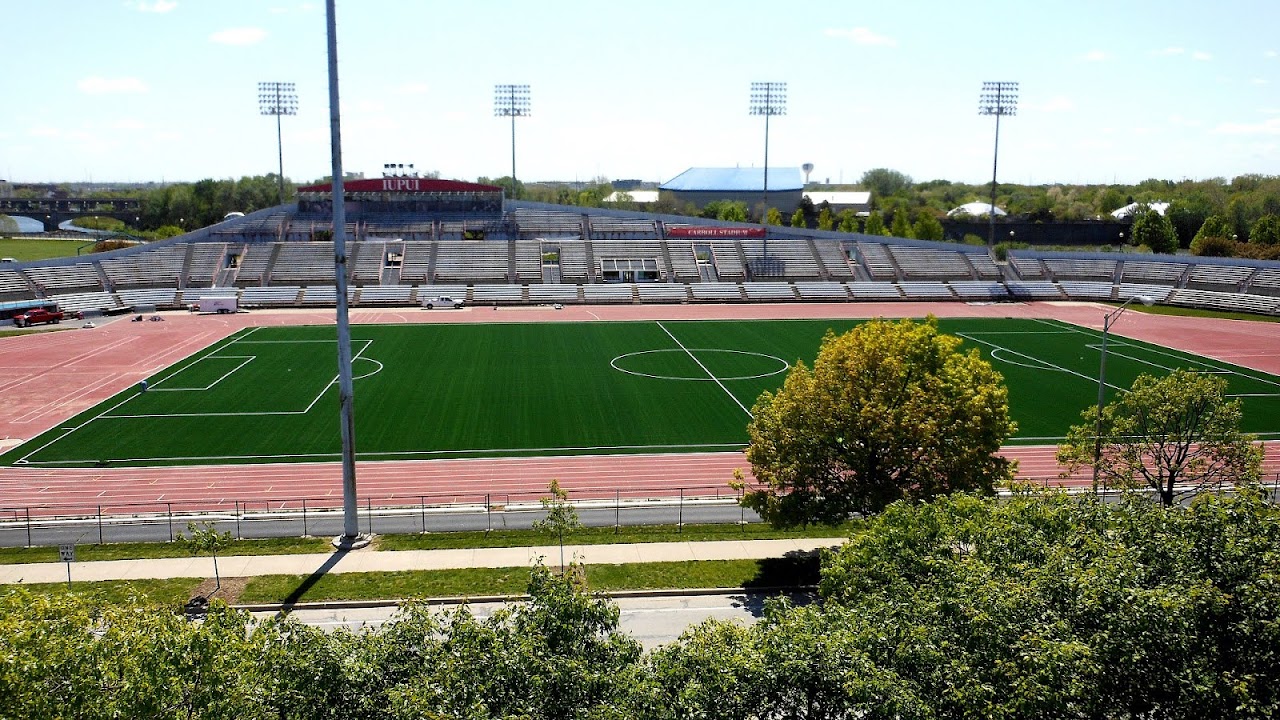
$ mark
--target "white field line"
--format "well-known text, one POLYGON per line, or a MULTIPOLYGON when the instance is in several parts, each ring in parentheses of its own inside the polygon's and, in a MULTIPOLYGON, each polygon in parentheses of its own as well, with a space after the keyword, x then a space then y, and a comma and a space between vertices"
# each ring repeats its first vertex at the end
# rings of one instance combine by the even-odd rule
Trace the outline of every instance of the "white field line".
MULTIPOLYGON (((244 361, 204 387, 172 387, 174 388, 152 386, 148 389, 153 392, 195 392, 208 391, 258 357, 256 356, 207 356, 196 362, 217 359, 242 360, 244 361)), ((159 385, 178 375, 176 373, 156 383, 159 385)), ((185 369, 193 367, 195 363, 186 367, 185 369)))
POLYGON ((754 418, 749 409, 731 393, 719 378, 718 378, 681 343, 661 322, 655 323, 706 373, 749 417, 754 418))

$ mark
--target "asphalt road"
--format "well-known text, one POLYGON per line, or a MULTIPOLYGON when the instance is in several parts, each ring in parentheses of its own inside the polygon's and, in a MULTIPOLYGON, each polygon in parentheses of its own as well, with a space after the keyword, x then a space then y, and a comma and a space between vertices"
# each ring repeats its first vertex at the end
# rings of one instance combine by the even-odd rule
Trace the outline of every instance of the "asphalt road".
MULTIPOLYGON (((672 642, 688 627, 712 618, 749 624, 757 621, 762 614, 767 595, 756 593, 731 593, 621 597, 614 600, 620 611, 620 629, 638 640, 647 650, 672 642)), ((374 607, 327 609, 296 608, 292 612, 293 617, 306 624, 330 630, 341 628, 356 630, 378 628, 392 619, 398 609, 393 605, 374 607)), ((488 618, 502 603, 489 602, 469 605, 468 609, 479 618, 488 618)), ((808 594, 798 594, 791 597, 798 604, 811 602, 814 598, 808 594)), ((257 617, 271 617, 274 611, 254 612, 257 617)), ((440 611, 453 610, 457 605, 438 605, 440 611)))

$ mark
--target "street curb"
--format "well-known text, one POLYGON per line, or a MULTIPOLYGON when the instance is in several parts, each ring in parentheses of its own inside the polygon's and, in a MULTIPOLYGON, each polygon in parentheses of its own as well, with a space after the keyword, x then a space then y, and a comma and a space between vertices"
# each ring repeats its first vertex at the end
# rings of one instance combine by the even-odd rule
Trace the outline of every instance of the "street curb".
MULTIPOLYGON (((283 603, 245 604, 229 605, 233 609, 251 612, 289 612, 293 610, 336 610, 373 608, 399 606, 411 602, 429 605, 449 606, 486 603, 527 601, 530 596, 523 594, 513 595, 491 595, 375 600, 303 602, 289 605, 287 609, 283 603)), ((791 592, 817 592, 817 585, 801 585, 797 586, 775 586, 756 588, 735 587, 632 590, 606 591, 592 594, 613 599, 622 598, 697 596, 737 593, 757 595, 773 595, 791 592)))

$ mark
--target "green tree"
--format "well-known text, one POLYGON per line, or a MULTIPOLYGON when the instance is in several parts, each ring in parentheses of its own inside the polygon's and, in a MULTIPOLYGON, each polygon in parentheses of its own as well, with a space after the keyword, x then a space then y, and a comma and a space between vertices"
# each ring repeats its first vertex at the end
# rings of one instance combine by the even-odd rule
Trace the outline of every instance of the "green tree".
POLYGON ((1177 250, 1177 239, 1172 225, 1168 219, 1153 209, 1147 208, 1138 211, 1131 229, 1131 244, 1149 247, 1154 253, 1171 254, 1177 250))
POLYGON ((782 215, 778 209, 774 207, 769 207, 765 215, 765 224, 773 226, 781 226, 783 220, 782 215))
POLYGON ((906 210, 902 208, 898 208, 893 214, 892 223, 888 234, 893 237, 900 238, 913 238, 906 210))
POLYGON ((859 231, 856 217, 852 209, 845 208, 839 215, 839 222, 838 229, 842 232, 851 233, 859 231))
POLYGON ((568 494, 560 485, 557 478, 552 480, 549 486, 550 497, 544 497, 540 501, 545 513, 543 518, 533 523, 533 530, 549 532, 557 536, 560 549, 560 567, 562 571, 565 567, 564 548, 564 534, 582 527, 579 517, 573 505, 568 502, 568 494))
POLYGON ((1221 377, 1178 369, 1163 378, 1140 374, 1129 391, 1102 408, 1100 420, 1097 406, 1082 411, 1083 423, 1072 427, 1056 456, 1071 473, 1085 466, 1096 467, 1100 479, 1116 487, 1145 487, 1157 493, 1164 506, 1172 505, 1178 497, 1221 483, 1255 483, 1260 475, 1262 449, 1239 429, 1242 412, 1241 400, 1226 400, 1227 381, 1221 377))
POLYGON ((945 234, 944 228, 938 218, 933 214, 929 212, 921 212, 912 230, 913 235, 916 239, 936 241, 940 241, 944 240, 945 234))
POLYGON ((791 217, 790 226, 794 228, 807 228, 807 219, 803 207, 797 207, 797 208, 791 217))
POLYGON ((874 198, 886 198, 892 195, 904 194, 912 188, 913 184, 911 177, 898 171, 886 168, 874 168, 864 172, 859 183, 862 188, 871 191, 874 198))
POLYGON ((1280 244, 1280 217, 1270 214, 1261 217, 1250 227, 1249 242, 1255 244, 1272 246, 1280 244))
POLYGON ((975 350, 959 353, 960 338, 939 333, 933 317, 924 322, 873 320, 842 335, 827 334, 812 370, 798 361, 779 391, 763 393, 752 410, 747 457, 762 488, 745 493, 744 503, 778 526, 843 520, 853 513, 875 513, 899 498, 923 499, 958 490, 989 491, 1012 477, 1011 463, 995 454, 1016 425, 1009 419, 1007 390, 1000 375, 975 350))
POLYGON ((1234 249, 1235 239, 1233 227, 1228 219, 1221 215, 1211 215, 1204 220, 1195 234, 1191 244, 1191 252, 1196 255, 1215 256, 1230 256, 1234 249))
POLYGON ((868 235, 877 236, 887 236, 889 233, 885 225, 882 214, 878 211, 872 211, 869 215, 865 224, 864 233, 868 235))
POLYGON ((211 553, 214 567, 216 584, 214 594, 220 587, 220 576, 218 570, 218 551, 230 545, 232 541, 230 532, 218 533, 211 523, 201 523, 189 522, 187 526, 189 537, 179 532, 176 537, 179 543, 185 546, 193 556, 205 553, 211 553))
POLYGON ((827 231, 833 230, 834 225, 834 217, 829 206, 824 203, 818 215, 817 229, 827 231))

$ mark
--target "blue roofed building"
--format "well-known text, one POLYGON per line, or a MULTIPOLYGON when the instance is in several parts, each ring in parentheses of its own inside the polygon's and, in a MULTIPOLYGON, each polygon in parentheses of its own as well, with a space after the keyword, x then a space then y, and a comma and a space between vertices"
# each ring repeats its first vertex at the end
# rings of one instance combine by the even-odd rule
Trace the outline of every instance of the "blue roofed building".
MULTIPOLYGON (((662 194, 680 203, 690 203, 700 208, 714 201, 741 201, 756 215, 764 198, 764 168, 691 168, 661 185, 659 189, 662 194)), ((785 214, 791 214, 801 201, 804 185, 800 168, 769 168, 768 179, 768 204, 785 214)))

